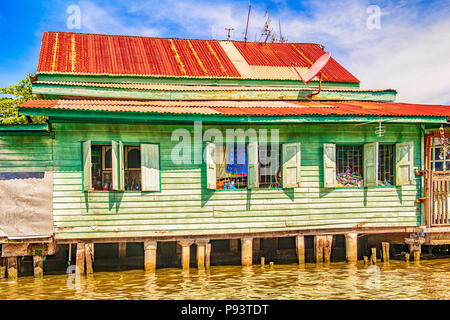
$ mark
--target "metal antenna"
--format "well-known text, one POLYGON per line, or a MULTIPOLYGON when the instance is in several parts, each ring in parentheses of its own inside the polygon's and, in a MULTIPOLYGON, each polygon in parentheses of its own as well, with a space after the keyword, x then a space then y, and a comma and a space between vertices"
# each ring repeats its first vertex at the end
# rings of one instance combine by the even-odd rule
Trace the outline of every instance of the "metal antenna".
POLYGON ((280 38, 280 42, 282 43, 286 42, 287 39, 283 37, 281 24, 281 20, 279 18, 279 26, 280 38))
POLYGON ((249 7, 247 20, 246 25, 246 29, 244 37, 244 41, 247 42, 247 38, 248 28, 250 15, 251 9, 251 4, 249 4, 249 7))
POLYGON ((227 32, 227 41, 229 41, 231 36, 230 32, 235 29, 233 28, 225 28, 225 29, 227 32))

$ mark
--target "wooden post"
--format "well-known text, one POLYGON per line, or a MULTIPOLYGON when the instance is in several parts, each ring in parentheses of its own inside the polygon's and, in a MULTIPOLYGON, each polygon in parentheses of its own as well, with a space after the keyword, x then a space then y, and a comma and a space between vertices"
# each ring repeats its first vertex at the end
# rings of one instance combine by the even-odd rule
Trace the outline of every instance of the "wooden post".
POLYGON ((296 236, 296 253, 297 251, 298 264, 301 265, 305 263, 305 247, 304 236, 296 236))
POLYGON ((244 266, 251 266, 252 264, 252 254, 253 256, 252 247, 253 242, 251 237, 246 237, 241 239, 241 264, 244 266))
POLYGON ((76 259, 76 264, 77 270, 80 274, 84 274, 85 270, 85 244, 81 242, 78 242, 77 244, 76 259))
POLYGON ((406 253, 405 256, 405 261, 408 262, 409 262, 410 258, 410 254, 408 253, 406 253))
POLYGON ((93 274, 93 269, 94 251, 94 244, 92 243, 85 243, 85 252, 86 270, 86 274, 89 275, 93 274))
POLYGON ((0 279, 2 279, 6 277, 6 259, 1 257, 0 258, 0 279))
POLYGON ((181 254, 181 263, 183 270, 189 270, 190 266, 190 247, 193 242, 194 241, 179 241, 179 245, 180 245, 182 249, 181 254))
POLYGON ((330 263, 331 259, 331 253, 332 247, 333 235, 328 235, 323 238, 325 238, 323 251, 324 253, 324 259, 325 263, 330 263))
POLYGON ((33 256, 33 263, 34 277, 37 278, 42 278, 43 276, 43 257, 38 255, 34 255, 36 256, 33 256))
POLYGON ((417 243, 414 243, 409 245, 410 249, 410 253, 413 254, 413 258, 415 262, 420 261, 421 247, 421 245, 417 243))
POLYGON ((389 262, 390 258, 389 247, 389 243, 387 242, 382 242, 382 250, 383 258, 383 262, 389 262))
POLYGON ((16 279, 18 275, 18 266, 17 257, 9 257, 7 258, 8 268, 8 278, 12 279, 16 279))
POLYGON ((371 256, 371 260, 372 264, 376 264, 377 260, 376 248, 371 248, 372 255, 371 256))
POLYGON ((205 260, 205 268, 208 269, 210 268, 211 249, 211 243, 207 243, 206 245, 205 260))
POLYGON ((229 246, 230 244, 230 252, 237 252, 238 250, 238 239, 232 239, 228 240, 230 241, 229 246))
POLYGON ((119 258, 123 257, 127 257, 126 256, 127 243, 125 242, 119 242, 118 245, 118 256, 119 258))
POLYGON ((368 257, 367 256, 363 256, 364 264, 368 264, 368 257))
POLYGON ((260 262, 261 266, 265 266, 265 258, 263 257, 259 258, 261 259, 260 262))
POLYGON ((156 261, 157 245, 157 241, 145 241, 144 244, 144 268, 145 272, 155 272, 156 268, 156 261))
POLYGON ((347 233, 349 234, 345 234, 346 248, 346 258, 347 262, 352 263, 357 262, 358 258, 357 253, 357 238, 358 234, 356 233, 347 233))
POLYGON ((196 241, 196 249, 197 257, 197 268, 199 269, 203 269, 205 266, 205 248, 207 243, 203 240, 204 241, 200 240, 201 241, 196 241))

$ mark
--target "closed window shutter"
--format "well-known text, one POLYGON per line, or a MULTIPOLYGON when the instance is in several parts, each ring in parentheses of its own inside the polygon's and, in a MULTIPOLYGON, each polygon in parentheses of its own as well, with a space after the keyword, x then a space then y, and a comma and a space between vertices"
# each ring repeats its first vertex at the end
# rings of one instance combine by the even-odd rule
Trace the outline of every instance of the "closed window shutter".
POLYGON ((88 191, 92 189, 92 172, 91 153, 91 140, 83 142, 82 146, 83 158, 83 189, 84 191, 88 191))
POLYGON ((160 178, 159 155, 159 144, 141 144, 141 164, 142 186, 142 191, 160 191, 160 178))
POLYGON ((294 188, 300 186, 301 164, 301 143, 288 143, 282 145, 282 157, 283 161, 282 172, 282 184, 283 188, 294 188))
POLYGON ((379 154, 378 141, 373 143, 365 144, 364 147, 364 186, 377 186, 378 176, 378 152, 379 154))
POLYGON ((323 147, 324 172, 324 188, 334 188, 336 185, 336 145, 334 144, 324 144, 323 147))
POLYGON ((113 190, 117 190, 120 191, 124 190, 124 152, 123 143, 120 141, 112 141, 112 174, 113 190))
POLYGON ((400 143, 396 144, 396 185, 400 186, 405 185, 410 185, 415 183, 414 174, 414 146, 413 142, 407 142, 405 143, 400 143))
POLYGON ((250 189, 259 187, 259 172, 258 149, 258 145, 257 141, 253 141, 248 144, 248 149, 247 156, 248 154, 247 173, 247 187, 250 189))
POLYGON ((206 162, 207 184, 207 189, 211 189, 215 190, 216 188, 216 169, 215 154, 216 146, 214 143, 208 142, 206 144, 206 160, 205 158, 206 162))

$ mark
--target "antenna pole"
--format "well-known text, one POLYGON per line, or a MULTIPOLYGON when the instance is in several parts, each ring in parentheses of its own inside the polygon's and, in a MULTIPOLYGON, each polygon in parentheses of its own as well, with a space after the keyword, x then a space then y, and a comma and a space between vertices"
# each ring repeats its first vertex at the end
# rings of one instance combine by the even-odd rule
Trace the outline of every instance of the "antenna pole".
POLYGON ((227 41, 229 41, 231 36, 230 32, 235 29, 233 28, 225 28, 225 29, 227 32, 227 41))
POLYGON ((247 38, 248 28, 250 15, 251 9, 251 4, 249 4, 248 17, 247 16, 246 29, 244 39, 245 42, 247 42, 247 38))
POLYGON ((281 22, 280 18, 279 20, 279 24, 280 38, 280 42, 283 43, 284 43, 285 40, 282 33, 281 22))

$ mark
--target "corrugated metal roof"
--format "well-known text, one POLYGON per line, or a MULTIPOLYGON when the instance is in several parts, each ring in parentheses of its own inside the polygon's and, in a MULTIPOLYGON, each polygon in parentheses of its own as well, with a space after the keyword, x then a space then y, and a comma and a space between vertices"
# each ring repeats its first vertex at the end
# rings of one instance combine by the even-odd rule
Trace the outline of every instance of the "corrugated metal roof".
MULTIPOLYGON (((304 68, 309 68, 324 52, 317 44, 269 43, 265 44, 249 42, 226 41, 226 45, 216 40, 172 39, 128 36, 74 33, 66 32, 44 32, 42 41, 37 73, 67 74, 114 75, 150 76, 216 78, 253 78, 258 75, 264 79, 274 79, 273 74, 267 78, 262 74, 256 75, 246 68, 244 64, 273 67, 292 67, 293 62, 297 63, 297 67, 304 68), (232 45, 238 49, 230 56, 231 48, 223 49, 232 45), (241 69, 242 74, 237 70, 241 69), (242 55, 242 60, 238 53, 242 55)), ((357 79, 335 61, 332 58, 324 70, 324 81, 359 83, 357 79)), ((292 79, 281 74, 278 79, 292 79)))
POLYGON ((220 115, 276 115, 280 116, 297 115, 362 115, 395 116, 419 116, 450 117, 450 106, 440 105, 426 105, 398 103, 363 102, 359 101, 339 102, 323 101, 319 102, 311 101, 189 101, 146 101, 124 100, 30 100, 18 106, 22 108, 34 108, 56 110, 78 110, 122 112, 165 113, 188 114, 220 115))

